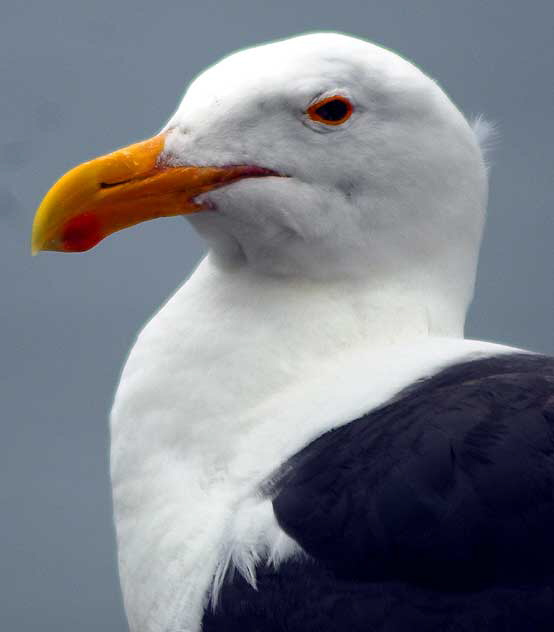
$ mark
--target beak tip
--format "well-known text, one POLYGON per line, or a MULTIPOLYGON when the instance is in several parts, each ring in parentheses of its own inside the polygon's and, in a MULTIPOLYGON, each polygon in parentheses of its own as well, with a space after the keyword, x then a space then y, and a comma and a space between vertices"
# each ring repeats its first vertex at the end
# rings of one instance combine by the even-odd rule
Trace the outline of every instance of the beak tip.
POLYGON ((31 238, 31 242, 30 249, 31 255, 34 256, 40 251, 40 247, 36 238, 34 234, 33 234, 31 238))
POLYGON ((42 239, 41 239, 35 226, 32 232, 30 250, 32 256, 36 256, 43 248, 44 243, 42 239))

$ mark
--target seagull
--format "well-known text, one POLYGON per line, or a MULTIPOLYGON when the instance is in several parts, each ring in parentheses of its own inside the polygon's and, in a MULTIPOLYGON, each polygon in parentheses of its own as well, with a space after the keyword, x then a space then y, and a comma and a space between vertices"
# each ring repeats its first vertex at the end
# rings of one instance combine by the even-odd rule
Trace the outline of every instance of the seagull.
POLYGON ((470 124, 437 83, 400 55, 363 40, 336 33, 312 33, 240 51, 215 64, 193 81, 167 125, 153 137, 69 170, 47 193, 34 218, 32 250, 86 251, 114 232, 149 219, 183 214, 207 243, 207 253, 193 273, 140 332, 123 371, 111 414, 111 470, 120 577, 131 632, 356 632, 552 630, 554 618, 554 358, 528 351, 464 338, 464 319, 472 297, 487 200, 488 178, 484 150, 489 128, 482 119, 470 124))

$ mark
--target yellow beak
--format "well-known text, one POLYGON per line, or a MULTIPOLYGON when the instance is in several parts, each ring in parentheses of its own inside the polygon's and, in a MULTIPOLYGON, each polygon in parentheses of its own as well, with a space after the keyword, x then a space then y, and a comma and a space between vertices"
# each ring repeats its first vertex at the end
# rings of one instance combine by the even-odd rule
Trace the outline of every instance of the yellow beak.
POLYGON ((165 166, 159 162, 165 141, 165 133, 84 163, 72 169, 54 184, 39 206, 34 220, 32 236, 32 254, 45 250, 76 252, 88 250, 112 233, 146 220, 198 212, 207 208, 194 202, 194 198, 202 193, 242 178, 278 175, 268 169, 252 166, 199 167, 195 166, 165 166))

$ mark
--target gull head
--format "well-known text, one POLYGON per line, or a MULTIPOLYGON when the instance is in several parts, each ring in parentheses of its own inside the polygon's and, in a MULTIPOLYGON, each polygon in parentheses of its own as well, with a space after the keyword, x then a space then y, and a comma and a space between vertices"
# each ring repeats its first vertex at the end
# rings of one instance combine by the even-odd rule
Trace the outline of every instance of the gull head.
POLYGON ((194 79, 167 125, 154 138, 80 165, 64 176, 49 192, 35 216, 33 250, 85 251, 111 233, 143 220, 172 215, 185 215, 208 242, 215 260, 222 266, 241 267, 275 277, 300 277, 315 280, 363 280, 381 285, 392 280, 408 284, 427 284, 445 292, 456 292, 467 305, 471 297, 487 199, 487 175, 478 135, 437 83, 399 55, 368 42, 341 34, 321 33, 295 37, 233 53, 194 79))

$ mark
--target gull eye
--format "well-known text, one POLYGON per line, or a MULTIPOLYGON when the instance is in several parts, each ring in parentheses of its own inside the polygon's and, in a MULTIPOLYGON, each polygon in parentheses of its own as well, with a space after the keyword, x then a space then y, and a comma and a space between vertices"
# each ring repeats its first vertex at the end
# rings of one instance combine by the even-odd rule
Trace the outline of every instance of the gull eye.
POLYGON ((314 121, 328 125, 340 125, 350 118, 353 111, 353 107, 350 101, 346 97, 335 95, 323 99, 312 104, 307 111, 308 116, 314 121))

